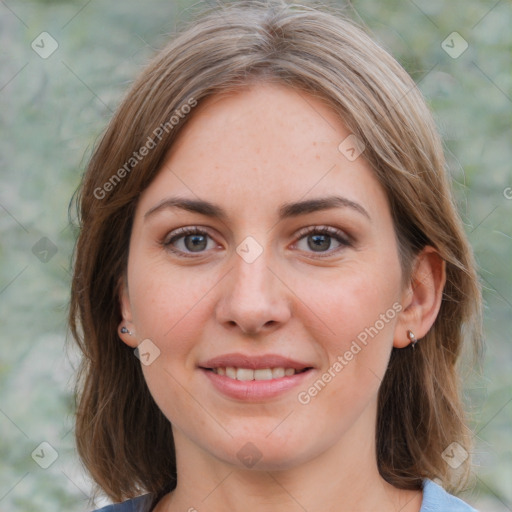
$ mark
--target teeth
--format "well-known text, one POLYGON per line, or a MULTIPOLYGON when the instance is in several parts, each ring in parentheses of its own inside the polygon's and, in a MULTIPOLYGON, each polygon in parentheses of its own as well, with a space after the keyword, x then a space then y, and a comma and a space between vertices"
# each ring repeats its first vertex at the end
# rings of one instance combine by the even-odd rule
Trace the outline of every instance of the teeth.
POLYGON ((297 373, 295 369, 279 367, 275 368, 253 369, 229 367, 220 367, 212 369, 216 374, 229 377, 229 378, 241 381, 262 380, 268 380, 281 378, 285 376, 291 376, 297 373))
POLYGON ((270 380, 273 378, 273 374, 271 369, 267 368, 268 369, 258 369, 254 370, 254 380, 270 380))
MULTIPOLYGON (((285 376, 285 374, 286 370, 283 368, 273 368, 272 371, 272 378, 281 378, 285 376)), ((293 370, 292 376, 295 372, 295 370, 291 369, 288 370, 293 370)))
POLYGON ((238 368, 236 371, 236 380, 243 381, 249 381, 254 379, 254 370, 250 369, 238 368))

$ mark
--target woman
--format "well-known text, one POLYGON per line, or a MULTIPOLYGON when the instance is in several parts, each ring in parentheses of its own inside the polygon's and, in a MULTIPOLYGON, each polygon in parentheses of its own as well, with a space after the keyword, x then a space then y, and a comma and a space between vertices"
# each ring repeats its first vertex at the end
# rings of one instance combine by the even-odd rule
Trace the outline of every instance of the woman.
POLYGON ((472 255, 452 199, 440 141, 431 116, 413 81, 392 57, 340 14, 315 7, 253 1, 239 2, 202 14, 158 54, 127 94, 94 153, 79 192, 81 230, 77 245, 70 317, 72 331, 84 355, 80 376, 76 434, 79 454, 100 488, 118 504, 103 510, 178 511, 259 510, 358 511, 469 511, 473 509, 445 491, 458 491, 469 476, 470 432, 465 425, 455 365, 464 342, 478 345, 480 294, 472 255))

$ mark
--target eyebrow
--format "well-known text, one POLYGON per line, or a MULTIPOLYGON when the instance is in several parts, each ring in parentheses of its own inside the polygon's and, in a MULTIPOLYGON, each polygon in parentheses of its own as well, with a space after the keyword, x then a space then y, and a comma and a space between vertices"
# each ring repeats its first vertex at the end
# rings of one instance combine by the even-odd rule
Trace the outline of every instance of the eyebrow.
MULTIPOLYGON (((366 209, 360 204, 340 196, 328 196, 323 198, 318 198, 290 203, 283 203, 279 208, 279 220, 295 217, 309 213, 335 208, 349 208, 367 217, 371 222, 371 218, 366 209)), ((171 197, 163 200, 153 207, 148 210, 144 215, 144 220, 162 210, 177 208, 226 221, 228 216, 223 208, 208 201, 177 197, 171 197)))

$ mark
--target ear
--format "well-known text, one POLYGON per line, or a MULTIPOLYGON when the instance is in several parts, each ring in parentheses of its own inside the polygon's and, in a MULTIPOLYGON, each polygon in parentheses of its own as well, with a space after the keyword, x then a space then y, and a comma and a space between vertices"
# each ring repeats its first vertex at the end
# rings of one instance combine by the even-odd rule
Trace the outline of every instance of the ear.
POLYGON ((138 346, 135 329, 133 322, 132 309, 130 301, 126 276, 124 276, 119 280, 118 293, 118 298, 120 305, 122 320, 118 327, 118 334, 122 341, 131 347, 134 348, 138 346), (125 327, 130 333, 121 333, 121 327, 125 327))
POLYGON ((407 335, 408 330, 413 332, 418 341, 425 336, 433 324, 438 314, 441 304, 446 278, 445 262, 434 247, 427 246, 420 252, 416 258, 409 283, 405 288, 402 294, 402 303, 403 309, 399 316, 395 331, 394 348, 404 348, 411 342, 407 335))

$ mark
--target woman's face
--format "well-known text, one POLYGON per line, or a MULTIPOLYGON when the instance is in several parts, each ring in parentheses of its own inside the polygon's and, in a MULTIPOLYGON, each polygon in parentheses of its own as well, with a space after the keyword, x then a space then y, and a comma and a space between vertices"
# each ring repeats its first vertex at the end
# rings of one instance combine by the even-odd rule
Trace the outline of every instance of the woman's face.
POLYGON ((122 338, 133 347, 142 342, 140 355, 147 384, 157 404, 173 425, 178 456, 184 452, 237 465, 265 469, 288 468, 331 451, 347 454, 373 447, 377 394, 394 343, 403 343, 406 331, 399 318, 404 296, 398 251, 389 207, 383 191, 352 138, 337 116, 317 98, 284 86, 259 83, 234 94, 212 97, 196 108, 155 179, 140 197, 135 215, 130 246, 126 286, 121 297, 124 322, 135 335, 122 338))

